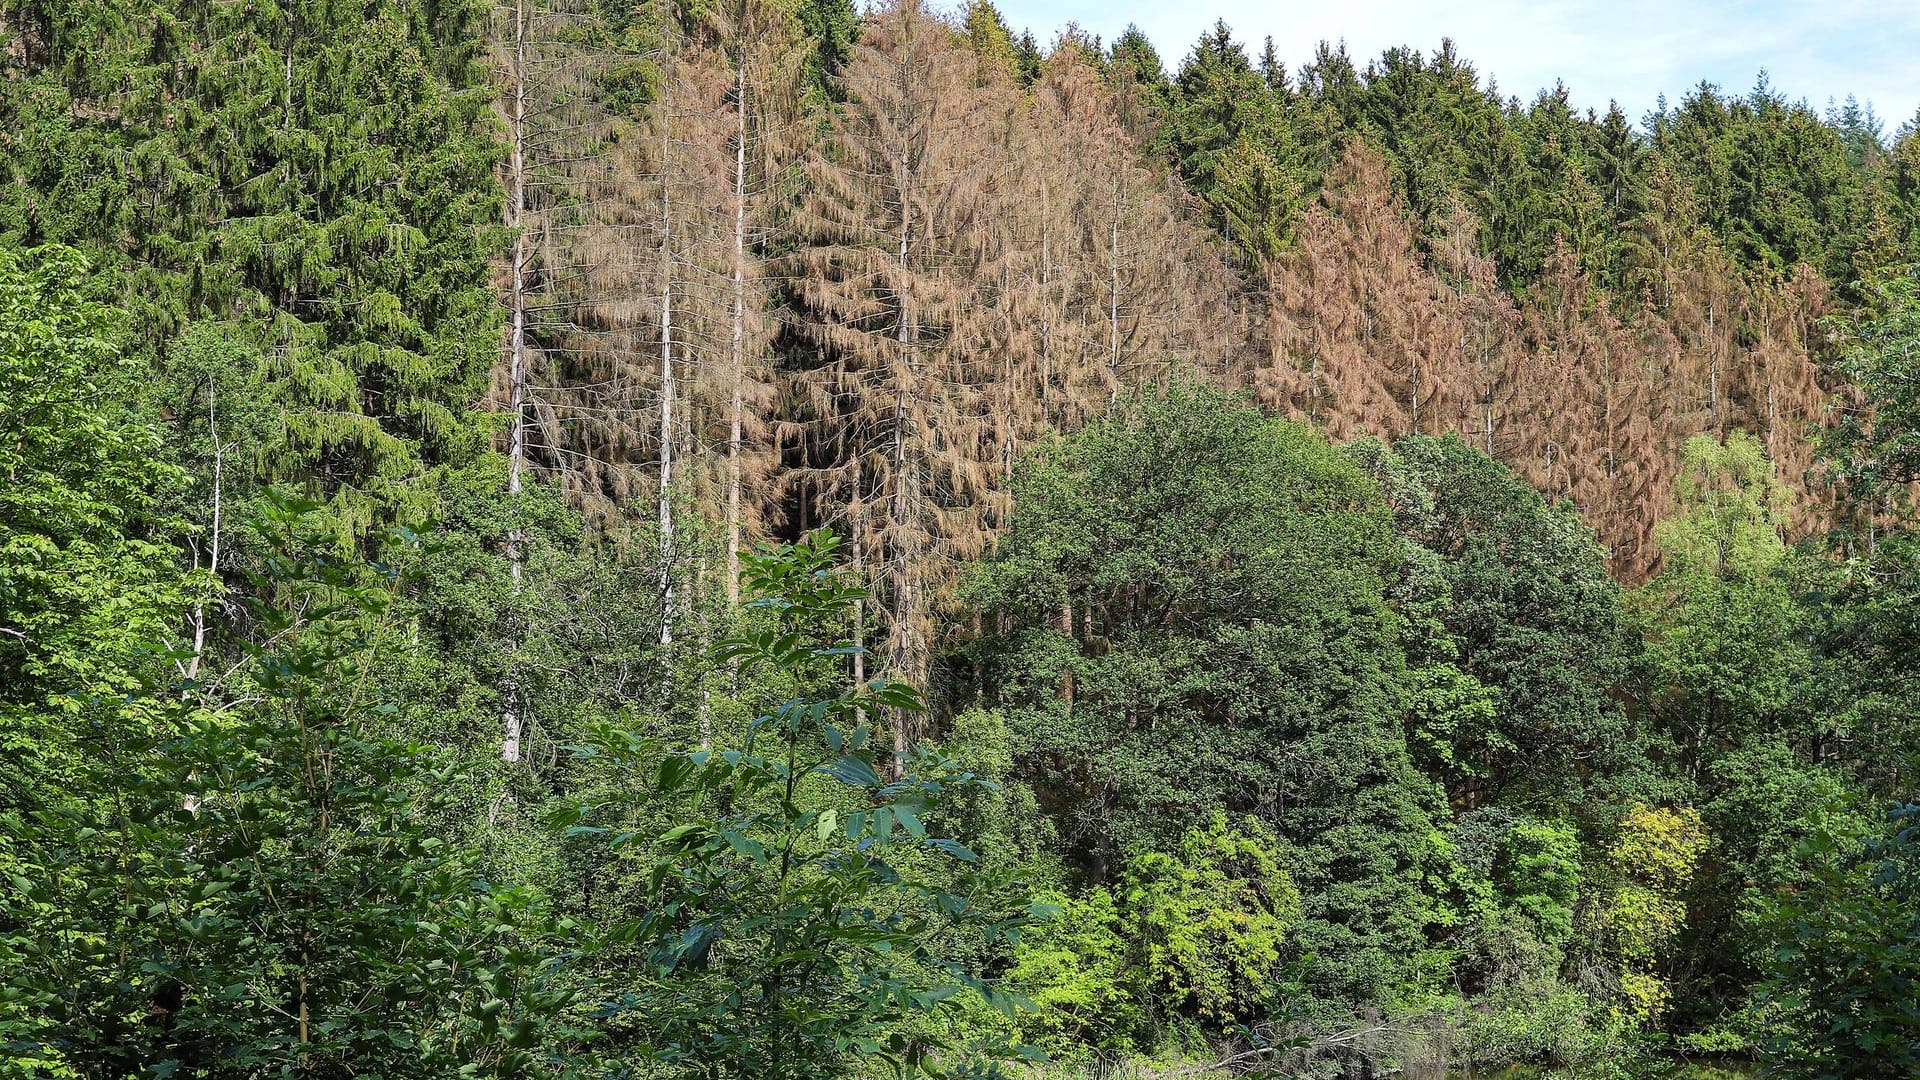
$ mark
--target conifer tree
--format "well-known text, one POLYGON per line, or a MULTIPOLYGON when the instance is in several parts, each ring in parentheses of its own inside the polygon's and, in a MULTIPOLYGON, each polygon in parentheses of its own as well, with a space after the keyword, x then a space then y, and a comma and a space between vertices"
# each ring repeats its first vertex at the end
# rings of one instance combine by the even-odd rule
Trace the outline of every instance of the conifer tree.
POLYGON ((1273 406, 1297 410, 1326 424, 1337 434, 1358 430, 1382 435, 1441 431, 1459 419, 1456 357, 1463 337, 1441 302, 1442 284, 1420 263, 1411 229, 1389 187, 1383 160, 1358 146, 1349 151, 1323 195, 1323 202, 1300 223, 1298 248, 1275 263, 1270 280, 1270 360, 1254 383, 1273 406))
POLYGON ((1469 211, 1456 204, 1436 239, 1432 255, 1433 269, 1442 282, 1453 311, 1458 342, 1458 385, 1459 433, 1478 449, 1497 460, 1509 460, 1527 422, 1518 402, 1524 388, 1519 377, 1524 362, 1520 338, 1521 312, 1509 293, 1501 286, 1495 261, 1483 252, 1479 244, 1480 226, 1469 211))
POLYGON ((769 463, 763 418, 771 402, 771 327, 764 258, 776 245, 776 186, 787 181, 797 155, 806 72, 805 40, 789 14, 762 0, 741 0, 722 8, 717 28, 721 52, 732 71, 732 170, 727 188, 732 202, 729 323, 725 413, 726 476, 725 485, 726 582, 729 601, 738 603, 740 562, 744 544, 758 532, 766 492, 763 485, 769 463))
POLYGON ((579 498, 600 472, 622 464, 581 436, 623 425, 624 413, 606 385, 583 371, 579 358, 600 351, 577 324, 578 307, 594 302, 608 285, 606 270, 592 266, 595 239, 619 197, 595 151, 613 141, 626 124, 608 100, 610 90, 632 77, 638 42, 568 0, 511 0, 495 12, 493 39, 504 140, 505 225, 511 236, 505 271, 506 332, 494 383, 508 416, 505 439, 509 526, 504 542, 514 594, 502 616, 508 648, 500 688, 502 723, 501 758, 510 763, 520 760, 529 703, 520 664, 526 607, 538 605, 524 594, 529 538, 522 522, 528 485, 544 477, 579 498))
MULTIPOLYGON (((880 654, 887 670, 911 679, 927 666, 928 601, 943 558, 980 542, 974 523, 985 501, 989 473, 979 458, 980 436, 973 399, 984 381, 964 345, 979 311, 966 290, 964 241, 983 207, 983 164, 970 152, 979 116, 966 86, 974 72, 947 27, 912 0, 874 14, 845 74, 846 104, 833 121, 832 150, 817 154, 809 170, 816 186, 796 224, 807 236, 794 267, 798 303, 791 329, 820 351, 816 363, 792 375, 813 427, 794 478, 821 518, 838 518, 874 579, 887 643, 880 654), (941 540, 960 544, 950 552, 939 551, 941 540)), ((905 713, 893 717, 895 761, 903 761, 913 737, 905 713)))
POLYGON ((38 28, 21 59, 22 83, 7 97, 7 128, 34 131, 32 141, 10 144, 4 218, 11 239, 65 241, 109 256, 101 268, 117 276, 148 360, 163 371, 176 335, 195 321, 222 321, 266 359, 253 392, 281 413, 251 457, 265 478, 301 483, 328 500, 350 536, 399 518, 427 516, 436 470, 471 456, 486 432, 470 405, 481 395, 500 323, 486 260, 501 240, 495 145, 479 53, 484 7, 391 1, 351 9, 300 5, 183 6, 157 21, 87 4, 69 14, 37 3, 20 8, 20 23, 38 28))

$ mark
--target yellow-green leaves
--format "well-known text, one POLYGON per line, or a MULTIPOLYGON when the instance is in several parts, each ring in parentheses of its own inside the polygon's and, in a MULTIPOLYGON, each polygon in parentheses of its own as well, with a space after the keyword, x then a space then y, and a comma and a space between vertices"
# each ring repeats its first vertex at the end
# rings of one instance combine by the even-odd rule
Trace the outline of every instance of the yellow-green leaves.
POLYGON ((1690 808, 1665 808, 1634 804, 1621 819, 1617 838, 1609 851, 1609 861, 1624 880, 1608 901, 1602 919, 1620 968, 1619 983, 1626 1015, 1641 1023, 1657 1023, 1667 1005, 1671 992, 1657 971, 1686 922, 1687 910, 1683 897, 1709 841, 1698 813, 1690 808))

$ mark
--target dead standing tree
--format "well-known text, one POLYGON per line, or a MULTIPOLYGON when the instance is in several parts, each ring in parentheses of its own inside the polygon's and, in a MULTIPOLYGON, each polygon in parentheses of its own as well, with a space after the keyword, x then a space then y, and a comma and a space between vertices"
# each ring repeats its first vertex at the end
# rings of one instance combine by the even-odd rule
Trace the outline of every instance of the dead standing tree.
POLYGON ((521 609, 529 605, 528 536, 520 519, 520 499, 534 476, 551 482, 601 526, 618 529, 622 505, 637 492, 635 450, 642 444, 634 294, 644 271, 629 240, 645 220, 645 191, 633 178, 648 171, 634 153, 637 107, 655 76, 655 43, 607 23, 594 8, 577 0, 513 0, 494 12, 494 55, 504 139, 504 225, 512 232, 501 291, 508 318, 492 397, 509 414, 505 440, 510 523, 505 549, 516 596, 505 637, 510 646, 501 688, 503 760, 520 761, 531 702, 519 656, 526 636, 521 609))
MULTIPOLYGON (((851 536, 855 561, 872 578, 886 644, 881 656, 887 670, 916 682, 925 677, 932 598, 957 551, 981 538, 980 515, 992 485, 993 462, 981 460, 981 412, 975 400, 989 379, 983 357, 964 347, 982 314, 967 238, 995 171, 975 153, 979 117, 971 62, 943 23, 911 0, 873 14, 843 80, 848 101, 834 119, 831 139, 809 162, 813 189, 793 222, 803 241, 790 266, 795 302, 788 328, 817 352, 791 376, 790 424, 802 445, 788 481, 814 519, 838 521, 851 536)), ((905 713, 891 717, 897 771, 915 736, 905 713)))

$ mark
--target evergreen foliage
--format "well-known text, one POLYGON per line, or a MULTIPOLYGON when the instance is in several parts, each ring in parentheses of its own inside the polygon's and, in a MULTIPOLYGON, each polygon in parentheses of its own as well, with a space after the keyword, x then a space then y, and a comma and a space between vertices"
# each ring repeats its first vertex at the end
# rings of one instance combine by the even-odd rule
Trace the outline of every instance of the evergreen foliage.
POLYGON ((247 390, 272 402, 277 416, 262 444, 243 448, 271 479, 299 482, 330 501, 355 532, 430 513, 426 471, 473 455, 486 432, 471 412, 495 355, 500 315, 488 278, 488 259, 500 241, 495 133, 482 90, 481 10, 470 4, 377 6, 199 5, 140 13, 82 0, 21 7, 16 31, 23 77, 6 80, 5 236, 14 243, 62 242, 95 254, 134 321, 136 352, 159 372, 175 363, 175 336, 197 323, 227 324, 268 359, 247 390))
POLYGON ((1338 1078, 1513 1065, 1655 1077, 1669 1052, 1763 1054, 1782 1076, 1914 1074, 1914 812, 1920 769, 1920 534, 1915 531, 1920 139, 1848 97, 1821 113, 1761 83, 1741 97, 1704 84, 1641 119, 1573 107, 1566 87, 1507 97, 1449 42, 1361 57, 1327 44, 1295 71, 1217 22, 1184 55, 1162 57, 1134 27, 1108 45, 1073 26, 1043 46, 996 7, 808 0, 247 3, 3 0, 0 19, 0 1073, 30 1077, 1030 1077, 1129 1070, 1338 1078))

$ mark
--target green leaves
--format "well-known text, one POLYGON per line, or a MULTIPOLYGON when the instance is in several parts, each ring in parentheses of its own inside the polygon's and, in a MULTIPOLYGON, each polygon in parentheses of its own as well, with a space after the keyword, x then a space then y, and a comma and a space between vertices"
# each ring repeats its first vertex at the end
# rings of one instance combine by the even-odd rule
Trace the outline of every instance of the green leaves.
POLYGON ((872 764, 869 756, 846 755, 838 758, 820 771, 847 785, 860 788, 871 788, 879 786, 880 780, 872 764))
POLYGON ((1822 867, 1814 886, 1780 898, 1773 907, 1780 943, 1769 966, 1764 998, 1782 1014, 1785 1023, 1768 1041, 1769 1064, 1785 1075, 1827 1080, 1909 1075, 1920 1069, 1920 919, 1920 805, 1896 806, 1884 834, 1860 845, 1820 836, 1805 854, 1822 867))
POLYGON ((669 756, 661 760, 654 781, 655 790, 662 794, 670 794, 678 790, 695 771, 696 765, 690 758, 682 756, 669 756))
POLYGON ((1862 395, 1864 408, 1841 410, 1835 427, 1822 439, 1829 458, 1855 488, 1856 497, 1900 496, 1902 486, 1920 477, 1920 275, 1911 272, 1893 277, 1875 287, 1871 314, 1853 320, 1835 319, 1835 328, 1842 331, 1847 348, 1838 369, 1862 395))
MULTIPOLYGON (((76 992, 48 999, 49 1021, 61 1031, 63 1064, 78 1072, 118 1075, 127 1061, 197 1061, 196 1071, 235 1076, 286 1067, 296 1051, 308 1066, 351 1075, 532 1075, 544 1041, 572 1037, 562 1022, 568 993, 556 985, 572 931, 529 892, 496 889, 480 878, 476 848, 437 835, 471 789, 452 754, 392 737, 390 711, 357 680, 384 633, 397 576, 338 557, 341 546, 310 508, 290 499, 273 502, 256 530, 264 546, 242 626, 256 634, 216 680, 186 696, 164 682, 126 697, 150 727, 89 762, 85 787, 101 798, 62 805, 31 836, 57 840, 47 886, 60 903, 43 913, 59 952, 34 970, 56 975, 76 992), (194 1003, 162 1025, 126 1025, 169 1000, 194 1003), (282 987, 286 1010, 259 1009, 260 987, 282 987)), ((578 809, 556 817, 579 836, 603 832, 578 809)), ((12 964, 0 969, 0 997, 18 981, 12 964)))
POLYGON ((835 692, 809 692, 844 681, 839 667, 855 650, 824 635, 844 626, 845 608, 862 595, 829 560, 838 541, 815 533, 802 541, 749 557, 747 576, 761 596, 751 604, 765 624, 722 643, 715 656, 789 693, 748 725, 744 748, 660 755, 642 739, 603 735, 601 757, 653 780, 608 806, 571 810, 553 819, 572 836, 612 829, 579 824, 601 813, 666 816, 676 824, 621 846, 651 861, 638 912, 606 930, 604 940, 643 948, 662 985, 638 988, 609 1009, 625 1028, 645 1032, 645 1055, 676 1068, 750 1077, 813 1077, 847 1071, 862 1056, 909 1074, 964 1061, 970 1051, 928 1043, 919 1015, 951 1008, 963 990, 993 993, 972 965, 1034 917, 1002 878, 977 871, 978 855, 956 840, 937 835, 943 797, 983 783, 938 754, 925 754, 897 781, 881 777, 863 715, 885 708, 917 708, 918 694, 886 678, 835 692))
POLYGON ((1425 947, 1416 880, 1425 855, 1426 785, 1409 766, 1403 732, 1403 653, 1386 586, 1403 550, 1376 482, 1310 428, 1268 418, 1243 401, 1210 389, 1176 385, 1058 442, 1016 472, 1010 528, 970 591, 991 631, 969 654, 985 704, 1005 712, 1021 777, 1066 811, 1052 816, 1073 859, 1122 866, 1134 851, 1167 850, 1212 812, 1257 813, 1299 849, 1309 926, 1326 911, 1323 991, 1330 996, 1385 994, 1384 985, 1361 986, 1425 947), (1338 913, 1311 903, 1339 890, 1338 913), (1335 874, 1335 864, 1366 868, 1335 874))
MULTIPOLYGON (((926 840, 927 845, 961 861, 970 863, 978 861, 979 857, 969 848, 957 841, 946 838, 933 837, 926 840)), ((1036 912, 1029 912, 1038 918, 1046 917, 1036 912)))
POLYGON ((1405 722, 1414 759, 1460 803, 1492 797, 1551 812, 1587 801, 1594 786, 1628 783, 1644 762, 1623 710, 1609 693, 1627 674, 1638 644, 1621 613, 1621 594, 1594 533, 1565 506, 1555 506, 1512 470, 1458 437, 1405 436, 1389 445, 1358 439, 1343 450, 1378 479, 1394 511, 1394 523, 1404 554, 1390 591, 1406 624, 1408 706, 1405 722))
POLYGON ((121 350, 124 316, 93 299, 89 265, 75 251, 49 246, 23 253, 0 247, 0 742, 11 749, 0 764, 0 788, 53 795, 72 790, 86 740, 116 740, 143 725, 126 696, 157 675, 175 647, 195 583, 179 565, 175 543, 187 529, 161 508, 185 482, 182 472, 161 462, 159 433, 134 407, 136 371, 121 350))

